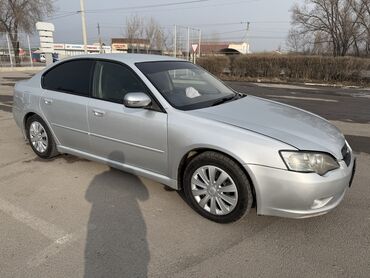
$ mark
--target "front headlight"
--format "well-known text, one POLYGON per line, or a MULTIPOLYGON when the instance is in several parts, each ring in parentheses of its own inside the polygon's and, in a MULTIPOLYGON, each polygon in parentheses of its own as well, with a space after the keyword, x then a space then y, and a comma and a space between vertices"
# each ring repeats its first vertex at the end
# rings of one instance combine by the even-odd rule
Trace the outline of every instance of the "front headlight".
POLYGON ((289 170, 299 172, 306 172, 304 173, 314 172, 320 175, 324 175, 329 171, 339 168, 339 164, 331 155, 324 153, 315 152, 295 151, 280 151, 281 156, 289 170))

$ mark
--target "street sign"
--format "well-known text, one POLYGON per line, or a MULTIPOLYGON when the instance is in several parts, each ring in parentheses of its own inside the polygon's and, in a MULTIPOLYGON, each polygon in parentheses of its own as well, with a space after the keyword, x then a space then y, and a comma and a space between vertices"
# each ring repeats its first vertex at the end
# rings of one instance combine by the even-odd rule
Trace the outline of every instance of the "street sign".
POLYGON ((40 43, 46 43, 53 44, 54 40, 53 42, 53 37, 40 37, 40 43))
POLYGON ((198 47, 198 44, 192 44, 192 48, 193 52, 197 52, 196 51, 198 47))
POLYGON ((52 23, 44 22, 37 22, 36 25, 36 29, 39 31, 47 31, 54 32, 55 30, 55 28, 53 24, 52 23))
MULTIPOLYGON (((49 37, 53 36, 53 32, 51 31, 39 31, 39 36, 48 37, 49 37)), ((40 30, 42 30, 41 28, 40 30)))
POLYGON ((39 33, 40 41, 40 51, 44 53, 53 53, 54 51, 54 47, 53 32, 55 31, 55 27, 52 23, 44 22, 37 22, 36 24, 36 28, 39 33))

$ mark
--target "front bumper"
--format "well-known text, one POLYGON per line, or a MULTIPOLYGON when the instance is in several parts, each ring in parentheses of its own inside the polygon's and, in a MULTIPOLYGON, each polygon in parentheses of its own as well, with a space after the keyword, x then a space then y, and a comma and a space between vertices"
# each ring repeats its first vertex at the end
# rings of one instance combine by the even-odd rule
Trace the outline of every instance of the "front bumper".
POLYGON ((353 177, 355 161, 353 157, 348 167, 344 161, 339 162, 340 168, 329 172, 323 176, 313 173, 300 173, 257 165, 244 165, 249 172, 255 188, 257 201, 257 214, 294 218, 305 218, 324 214, 335 208, 342 200, 348 187, 353 177))

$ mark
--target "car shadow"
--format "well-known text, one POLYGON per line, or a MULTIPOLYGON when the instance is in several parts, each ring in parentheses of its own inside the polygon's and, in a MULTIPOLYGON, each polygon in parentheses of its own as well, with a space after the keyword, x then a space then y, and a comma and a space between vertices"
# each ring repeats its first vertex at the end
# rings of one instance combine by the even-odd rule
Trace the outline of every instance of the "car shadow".
MULTIPOLYGON (((84 277, 147 277, 147 272, 150 255, 148 246, 146 225, 138 203, 138 201, 143 201, 148 199, 149 195, 148 191, 138 177, 110 168, 110 169, 94 177, 87 190, 85 197, 92 205, 88 223, 85 251, 85 270, 84 277)), ((123 154, 120 152, 114 152, 108 157, 116 159, 123 160, 123 154)))

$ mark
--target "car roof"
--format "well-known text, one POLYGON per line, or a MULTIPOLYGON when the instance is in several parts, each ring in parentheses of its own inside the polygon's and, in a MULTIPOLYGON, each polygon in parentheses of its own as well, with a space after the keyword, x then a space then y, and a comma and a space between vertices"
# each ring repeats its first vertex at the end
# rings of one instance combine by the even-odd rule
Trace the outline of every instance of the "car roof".
POLYGON ((69 60, 85 58, 106 59, 117 61, 129 64, 144 62, 166 61, 184 61, 184 60, 168 56, 157 55, 145 54, 120 53, 119 53, 111 53, 107 54, 91 54, 74 56, 63 60, 69 60))

